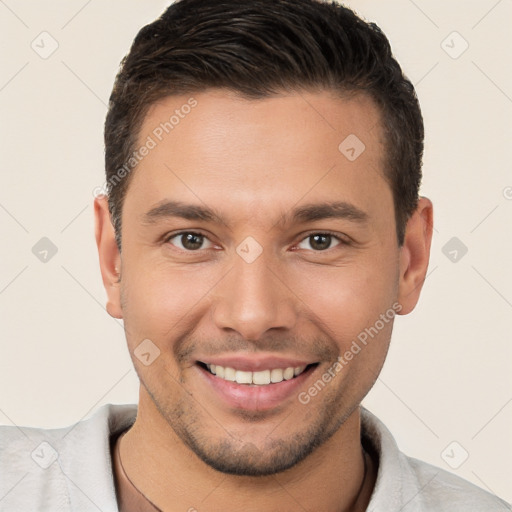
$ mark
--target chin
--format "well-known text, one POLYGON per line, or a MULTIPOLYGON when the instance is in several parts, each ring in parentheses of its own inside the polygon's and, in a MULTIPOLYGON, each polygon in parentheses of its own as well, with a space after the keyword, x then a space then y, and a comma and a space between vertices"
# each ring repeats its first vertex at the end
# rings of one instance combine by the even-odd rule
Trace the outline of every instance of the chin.
POLYGON ((318 424, 304 432, 300 432, 282 439, 265 439, 260 448, 248 441, 224 440, 214 444, 211 438, 197 437, 191 435, 187 432, 183 432, 179 435, 192 451, 206 464, 217 471, 226 474, 253 477, 261 477, 274 475, 290 469, 297 465, 305 459, 318 447, 327 441, 338 429, 339 425, 333 426, 329 429, 318 428, 318 424))

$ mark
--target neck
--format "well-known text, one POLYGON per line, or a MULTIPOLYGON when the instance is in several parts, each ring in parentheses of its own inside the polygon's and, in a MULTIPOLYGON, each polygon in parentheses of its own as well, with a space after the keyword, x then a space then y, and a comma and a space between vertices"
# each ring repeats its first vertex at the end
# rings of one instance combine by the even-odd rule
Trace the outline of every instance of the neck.
POLYGON ((333 436, 304 460, 287 471, 266 477, 249 477, 223 474, 213 469, 197 457, 181 440, 162 417, 148 396, 142 391, 137 418, 133 426, 124 437, 120 447, 121 457, 125 471, 132 482, 149 500, 162 510, 203 510, 228 512, 234 510, 279 510, 283 512, 291 512, 302 508, 306 510, 352 512, 366 510, 375 479, 375 470, 368 456, 365 472, 365 460, 360 441, 360 409, 356 409, 333 436))

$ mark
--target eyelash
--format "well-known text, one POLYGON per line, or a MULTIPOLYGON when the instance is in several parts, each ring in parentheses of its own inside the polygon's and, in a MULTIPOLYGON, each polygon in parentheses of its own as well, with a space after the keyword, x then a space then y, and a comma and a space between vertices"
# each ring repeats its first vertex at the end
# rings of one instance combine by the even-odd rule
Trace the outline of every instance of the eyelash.
MULTIPOLYGON (((312 252, 319 253, 326 253, 336 247, 344 245, 349 245, 349 241, 339 236, 341 235, 328 231, 315 231, 308 234, 299 241, 299 244, 315 235, 320 235, 329 236, 339 242, 336 246, 327 249, 321 250, 315 250, 311 249, 312 252)), ((173 233, 165 237, 164 242, 169 244, 171 240, 175 238, 186 234, 190 234, 201 237, 207 240, 212 243, 207 236, 202 233, 195 231, 182 231, 173 233)), ((190 253, 190 254, 197 253, 205 249, 190 250, 184 249, 177 247, 177 249, 183 252, 190 253)))

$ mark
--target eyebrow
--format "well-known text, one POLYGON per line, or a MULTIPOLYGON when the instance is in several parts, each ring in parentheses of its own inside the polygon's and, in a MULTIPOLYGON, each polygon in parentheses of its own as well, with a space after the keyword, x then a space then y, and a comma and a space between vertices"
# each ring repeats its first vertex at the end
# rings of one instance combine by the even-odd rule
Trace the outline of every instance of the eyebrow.
POLYGON ((189 220, 204 221, 211 222, 224 223, 220 215, 216 213, 213 209, 203 206, 188 204, 177 201, 166 200, 158 204, 143 215, 143 222, 149 224, 157 222, 158 220, 173 217, 177 217, 189 220))
MULTIPOLYGON (((333 218, 349 220, 358 223, 364 223, 368 221, 368 214, 364 211, 352 204, 344 201, 333 201, 335 202, 313 203, 294 208, 291 212, 282 214, 279 220, 276 224, 281 226, 291 223, 304 223, 333 218)), ((202 221, 222 224, 226 224, 221 214, 209 207, 184 203, 179 201, 165 200, 156 205, 143 215, 143 222, 147 224, 152 224, 161 219, 176 217, 194 221, 202 221)))
MULTIPOLYGON (((318 204, 307 204, 292 210, 290 217, 293 222, 309 222, 331 218, 345 219, 359 223, 365 223, 368 219, 368 214, 359 208, 352 204, 344 201, 337 201, 318 204)), ((286 224, 289 216, 283 215, 280 221, 281 224, 286 224)))

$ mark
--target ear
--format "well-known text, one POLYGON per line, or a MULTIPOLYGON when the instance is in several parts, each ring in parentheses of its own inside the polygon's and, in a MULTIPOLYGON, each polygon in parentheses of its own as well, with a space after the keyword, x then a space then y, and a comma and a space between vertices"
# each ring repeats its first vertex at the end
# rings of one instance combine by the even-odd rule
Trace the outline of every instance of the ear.
POLYGON ((106 307, 107 311, 112 317, 122 319, 122 314, 120 288, 120 279, 121 257, 115 238, 115 231, 111 221, 107 196, 98 196, 94 202, 95 226, 95 237, 98 250, 101 273, 103 282, 107 295, 107 303, 106 307))
POLYGON ((400 314, 407 314, 411 312, 417 304, 426 275, 429 261, 431 243, 433 226, 433 207, 432 203, 428 198, 422 197, 419 201, 416 209, 407 222, 403 246, 401 248, 399 257, 400 261, 399 293, 398 300, 402 307, 400 314))

